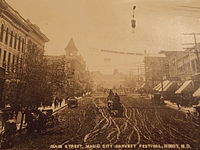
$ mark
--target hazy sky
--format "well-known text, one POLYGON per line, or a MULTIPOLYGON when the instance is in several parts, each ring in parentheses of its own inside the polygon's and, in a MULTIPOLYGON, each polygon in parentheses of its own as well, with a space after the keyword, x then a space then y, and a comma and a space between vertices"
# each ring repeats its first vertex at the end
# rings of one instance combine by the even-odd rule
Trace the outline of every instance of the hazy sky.
POLYGON ((25 18, 29 18, 33 23, 37 24, 50 40, 50 42, 46 44, 46 54, 57 55, 64 54, 64 49, 72 36, 80 52, 84 57, 90 70, 98 70, 107 73, 111 72, 116 68, 124 72, 137 70, 137 64, 141 64, 143 57, 112 54, 110 54, 99 52, 99 49, 103 49, 133 52, 144 52, 145 50, 149 53, 155 53, 161 50, 182 50, 184 42, 193 42, 193 38, 190 36, 185 36, 181 33, 192 32, 200 32, 200 0, 7 0, 7 2, 25 18), (132 30, 130 22, 132 18, 132 8, 133 4, 137 7, 135 11, 136 27, 135 31, 132 30))

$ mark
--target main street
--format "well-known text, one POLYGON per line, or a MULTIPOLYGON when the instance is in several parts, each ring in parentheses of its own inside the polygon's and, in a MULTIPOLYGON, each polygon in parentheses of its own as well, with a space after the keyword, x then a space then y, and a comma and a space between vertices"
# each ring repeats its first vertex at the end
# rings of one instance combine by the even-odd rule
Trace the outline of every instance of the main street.
POLYGON ((107 148, 111 148, 114 144, 120 146, 129 146, 126 144, 137 144, 133 146, 144 148, 149 144, 153 145, 156 144, 162 145, 167 144, 175 144, 171 146, 176 146, 176 144, 180 144, 179 146, 190 148, 197 147, 199 142, 200 126, 185 119, 185 114, 174 109, 169 108, 166 106, 156 106, 151 103, 150 99, 146 98, 142 98, 136 95, 137 96, 125 96, 120 98, 124 108, 123 117, 112 117, 108 112, 106 98, 105 96, 97 96, 85 97, 79 100, 79 104, 78 108, 70 109, 66 107, 57 114, 60 122, 54 127, 49 129, 42 135, 38 135, 36 134, 28 136, 25 134, 17 138, 13 150, 18 149, 44 149, 55 149, 61 147, 70 147, 76 149, 84 147, 93 144, 93 148, 107 144, 107 148))

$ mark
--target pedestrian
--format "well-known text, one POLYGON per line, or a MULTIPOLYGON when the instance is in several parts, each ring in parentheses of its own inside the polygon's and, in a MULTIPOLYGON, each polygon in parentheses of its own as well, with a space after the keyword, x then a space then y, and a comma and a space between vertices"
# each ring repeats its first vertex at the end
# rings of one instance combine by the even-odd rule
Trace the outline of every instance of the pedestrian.
POLYGON ((59 98, 59 103, 60 107, 61 107, 63 99, 61 98, 59 98))
POLYGON ((190 120, 192 116, 191 117, 191 113, 189 109, 188 112, 186 114, 186 119, 190 120))
POLYGON ((54 108, 57 108, 59 99, 57 96, 54 101, 54 108))
POLYGON ((67 104, 67 101, 69 97, 68 95, 65 99, 65 104, 67 104))
POLYGON ((34 117, 32 113, 32 110, 29 108, 28 107, 25 111, 25 124, 28 124, 26 126, 28 134, 32 132, 33 130, 33 121, 34 117))
POLYGON ((180 110, 181 109, 180 104, 180 99, 182 100, 183 100, 183 96, 181 95, 179 100, 179 97, 176 104, 177 104, 178 110, 180 110))
POLYGON ((41 132, 46 130, 47 117, 46 114, 40 111, 39 110, 38 119, 38 132, 41 133, 43 133, 41 132))
POLYGON ((180 105, 181 104, 177 103, 178 110, 182 109, 180 107, 180 105))

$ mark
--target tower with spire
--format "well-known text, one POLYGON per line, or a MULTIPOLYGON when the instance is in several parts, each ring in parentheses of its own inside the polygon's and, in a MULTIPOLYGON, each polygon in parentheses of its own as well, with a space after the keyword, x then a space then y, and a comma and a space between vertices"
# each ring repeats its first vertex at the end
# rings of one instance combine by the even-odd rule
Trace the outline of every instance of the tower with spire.
POLYGON ((68 57, 72 57, 77 55, 78 51, 78 50, 74 42, 73 38, 71 38, 66 48, 65 47, 66 56, 68 57))
POLYGON ((67 79, 70 89, 71 96, 72 95, 81 95, 84 89, 84 84, 83 86, 84 80, 84 79, 86 71, 86 64, 82 56, 78 54, 78 49, 75 44, 73 39, 71 38, 68 43, 66 48, 65 49, 65 54, 66 65, 67 79))

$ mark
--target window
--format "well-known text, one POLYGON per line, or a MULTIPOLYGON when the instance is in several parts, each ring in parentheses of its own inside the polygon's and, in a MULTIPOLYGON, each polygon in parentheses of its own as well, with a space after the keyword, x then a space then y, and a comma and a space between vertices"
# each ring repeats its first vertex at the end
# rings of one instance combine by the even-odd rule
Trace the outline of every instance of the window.
POLYGON ((13 73, 15 69, 15 55, 13 55, 12 64, 12 69, 11 69, 13 73))
POLYGON ((18 51, 20 51, 21 45, 21 37, 19 37, 18 47, 18 51))
POLYGON ((10 47, 12 47, 13 39, 13 31, 11 31, 10 42, 10 47))
POLYGON ((19 68, 19 56, 17 56, 16 63, 16 70, 20 69, 19 68))
POLYGON ((194 73, 196 70, 195 64, 195 60, 192 60, 192 69, 194 73))
POLYGON ((17 43, 17 32, 15 35, 14 48, 15 49, 16 49, 17 43))
POLYGON ((5 69, 6 65, 6 55, 7 53, 4 49, 3 60, 3 66, 5 69))
POLYGON ((1 60, 2 50, 0 48, 0 63, 1 65, 1 60))
POLYGON ((7 27, 6 31, 5 44, 8 44, 8 37, 9 31, 7 27))
POLYGON ((0 41, 3 42, 4 29, 4 25, 2 23, 1 28, 0 41))
POLYGON ((21 55, 20 64, 20 69, 24 68, 23 67, 23 61, 24 61, 22 56, 21 55))
POLYGON ((8 56, 8 62, 7 69, 9 73, 10 71, 11 65, 10 67, 11 63, 11 53, 9 53, 8 56))
POLYGON ((25 43, 24 39, 22 39, 22 52, 24 52, 24 47, 25 43))

